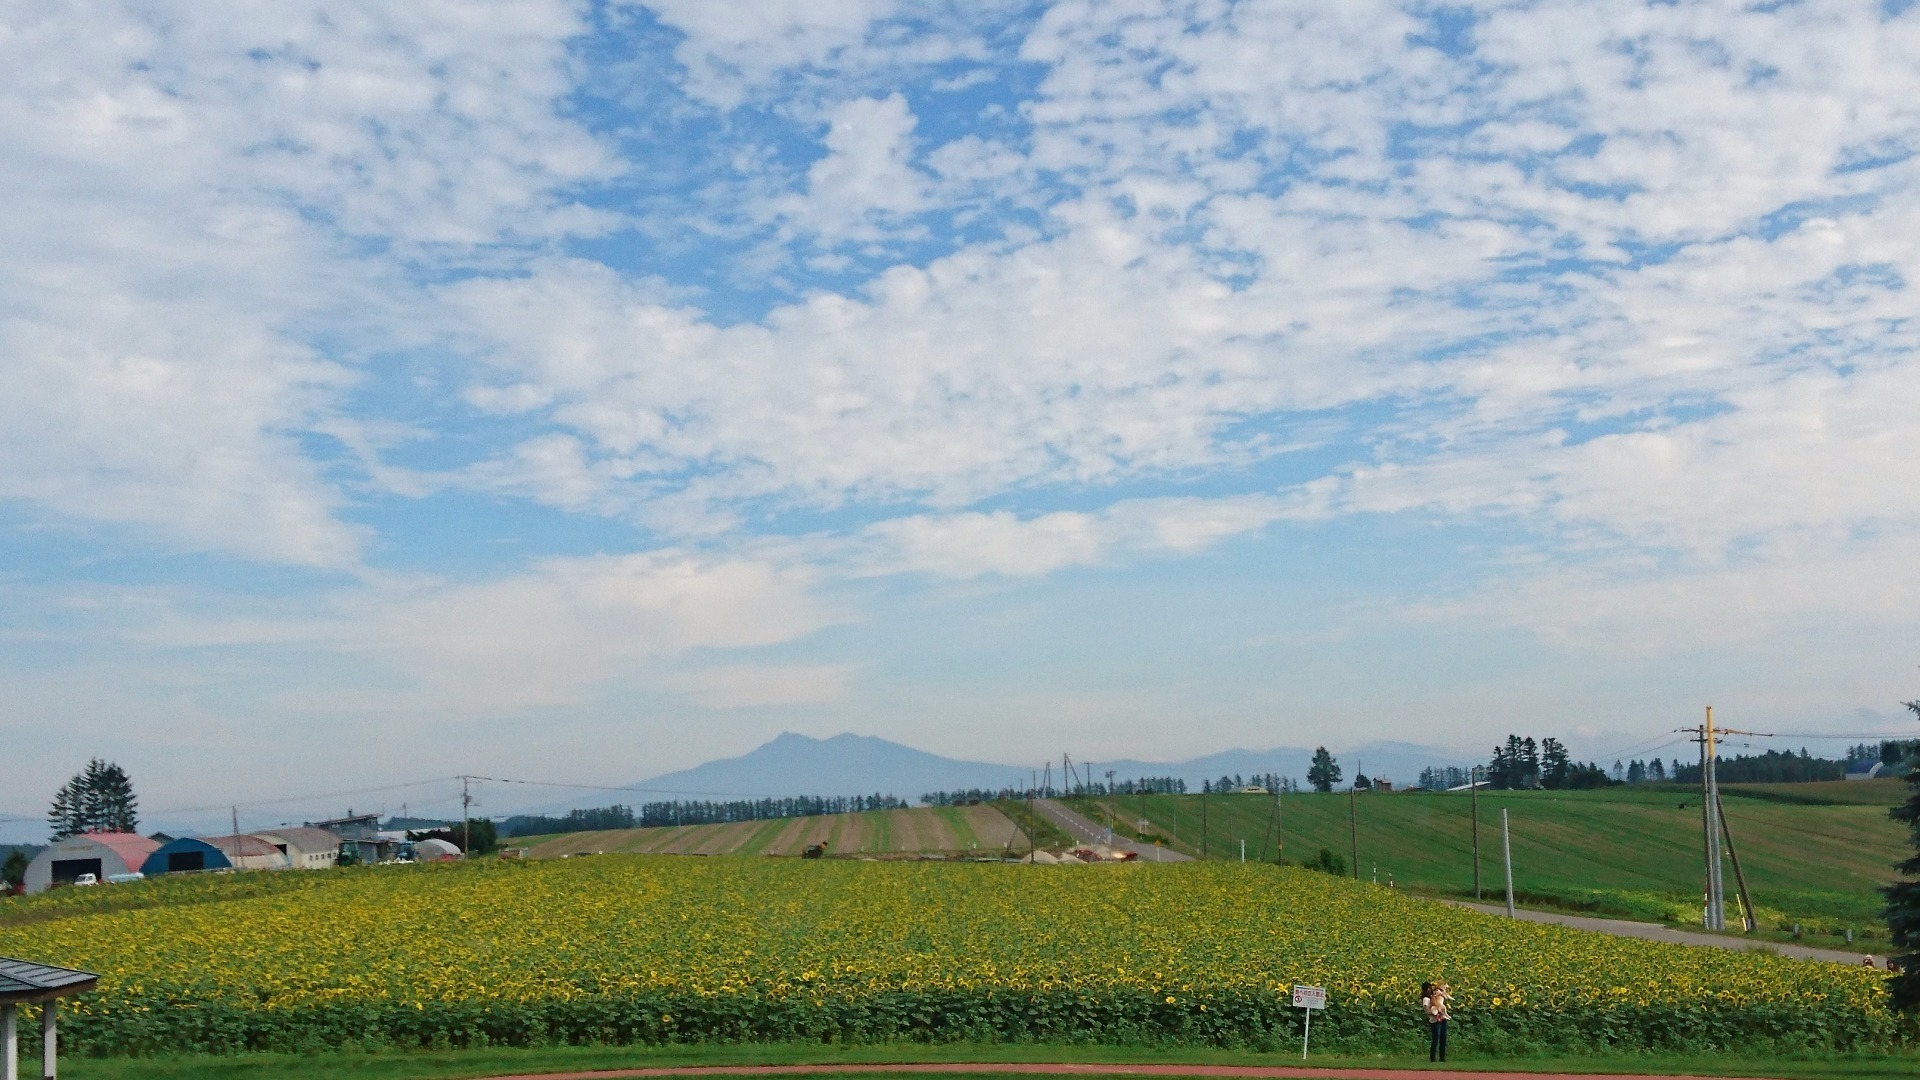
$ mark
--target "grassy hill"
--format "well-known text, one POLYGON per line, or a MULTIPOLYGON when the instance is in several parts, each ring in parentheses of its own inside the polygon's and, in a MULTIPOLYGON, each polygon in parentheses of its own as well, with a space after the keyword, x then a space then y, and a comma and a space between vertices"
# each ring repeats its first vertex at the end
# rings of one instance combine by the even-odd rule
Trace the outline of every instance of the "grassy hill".
POLYGON ((534 858, 553 858, 575 854, 619 852, 665 854, 798 856, 809 844, 826 842, 832 855, 895 855, 915 853, 966 853, 999 854, 1010 846, 1025 851, 1025 837, 1007 816, 989 805, 861 812, 722 824, 582 832, 505 840, 505 846, 525 846, 534 858))
MULTIPOLYGON (((1482 887, 1488 899, 1501 896, 1500 811, 1510 812, 1516 889, 1525 904, 1695 924, 1700 922, 1702 819, 1699 792, 1675 785, 1636 785, 1586 792, 1485 792, 1479 796, 1482 887)), ((1906 854, 1904 831, 1885 814, 1905 793, 1899 781, 1729 786, 1722 798, 1764 931, 1779 937, 1800 922, 1809 941, 1831 944, 1847 929, 1884 941, 1878 888, 1894 879, 1892 865, 1906 854)), ((1470 803, 1467 793, 1361 793, 1355 801, 1360 877, 1432 893, 1469 898, 1473 884, 1470 803)), ((1324 847, 1346 859, 1351 844, 1347 793, 1284 796, 1230 795, 1205 797, 1206 856, 1237 860, 1244 838, 1249 859, 1273 858, 1275 833, 1287 862, 1304 862, 1324 847)), ((1147 796, 1145 832, 1194 855, 1201 852, 1203 797, 1147 796)), ((1129 835, 1140 833, 1141 798, 1069 800, 1079 809, 1129 835)), ((1729 865, 1725 876, 1730 897, 1735 882, 1729 865)))

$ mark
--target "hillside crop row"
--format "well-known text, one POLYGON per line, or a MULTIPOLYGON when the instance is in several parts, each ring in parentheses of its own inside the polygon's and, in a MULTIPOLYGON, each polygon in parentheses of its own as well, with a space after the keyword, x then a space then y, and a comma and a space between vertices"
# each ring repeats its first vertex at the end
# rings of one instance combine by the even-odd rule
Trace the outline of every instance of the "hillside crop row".
POLYGON ((1333 1007, 1313 1025, 1319 1046, 1350 1050, 1411 1048, 1423 1035, 1415 991, 1422 978, 1447 977, 1458 990, 1457 1040, 1485 1048, 1878 1047, 1900 1039, 1878 976, 1863 970, 1727 951, 1659 945, 1493 918, 1306 871, 1234 864, 1038 866, 604 856, 545 863, 361 869, 310 875, 308 888, 220 899, 247 878, 203 879, 199 902, 69 915, 0 927, 0 952, 103 972, 101 990, 78 1004, 64 1028, 70 1043, 93 1053, 334 1047, 343 1044, 465 1045, 698 1040, 1044 1040, 1277 1046, 1299 1037, 1286 991, 1295 982, 1327 986, 1333 1007))

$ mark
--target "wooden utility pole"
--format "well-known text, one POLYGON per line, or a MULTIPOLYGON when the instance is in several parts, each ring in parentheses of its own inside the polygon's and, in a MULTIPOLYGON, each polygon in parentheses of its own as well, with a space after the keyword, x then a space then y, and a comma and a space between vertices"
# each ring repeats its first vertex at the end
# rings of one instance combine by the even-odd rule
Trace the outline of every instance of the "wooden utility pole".
POLYGON ((462 784, 463 831, 462 860, 472 859, 471 840, 471 816, 470 812, 471 798, 469 790, 470 777, 462 774, 461 778, 462 784))
POLYGON ((1705 830, 1707 869, 1707 929, 1724 931, 1724 886, 1719 834, 1718 794, 1715 764, 1717 757, 1711 705, 1707 706, 1703 731, 1703 808, 1705 815, 1705 830))
MULTIPOLYGON (((1722 867, 1721 838, 1725 832, 1731 850, 1730 832, 1725 830, 1717 779, 1717 739, 1725 735, 1744 735, 1768 737, 1767 733, 1715 727, 1712 706, 1706 706, 1704 723, 1699 727, 1678 729, 1684 733, 1693 734, 1701 749, 1701 762, 1704 868, 1705 872, 1703 924, 1710 930, 1725 930, 1724 872, 1722 867)), ((1736 861, 1736 877, 1740 873, 1736 861)), ((1751 921, 1750 909, 1746 921, 1751 921)), ((1745 891, 1742 883, 1743 903, 1745 891)))
POLYGON ((1357 789, 1350 786, 1350 844, 1352 859, 1352 875, 1354 879, 1358 880, 1357 813, 1357 789))
POLYGON ((1472 846, 1473 867, 1472 871, 1474 894, 1476 901, 1482 898, 1479 837, 1477 805, 1477 797, 1479 766, 1471 766, 1469 787, 1470 791, 1472 846))

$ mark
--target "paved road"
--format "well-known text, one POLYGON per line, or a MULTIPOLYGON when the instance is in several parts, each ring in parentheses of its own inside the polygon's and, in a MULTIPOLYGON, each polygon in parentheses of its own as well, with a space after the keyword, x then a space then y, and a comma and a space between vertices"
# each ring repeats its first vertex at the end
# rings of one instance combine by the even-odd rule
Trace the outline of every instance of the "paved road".
MULTIPOLYGON (((1529 1072, 1460 1071, 1439 1069, 1353 1069, 1280 1066, 1225 1066, 1160 1064, 1002 1063, 925 1063, 917 1064, 815 1064, 801 1065, 664 1067, 586 1072, 553 1073, 499 1077, 494 1080, 603 1080, 657 1078, 873 1074, 1064 1075, 1095 1077, 1180 1077, 1222 1080, 1277 1080, 1281 1078, 1342 1078, 1346 1080, 1515 1080, 1521 1076, 1537 1080, 1568 1080, 1593 1074, 1529 1072)), ((1608 1074, 1615 1080, 1706 1080, 1699 1077, 1608 1074)))
MULTIPOLYGON (((1860 965, 1866 954, 1747 939, 1700 932, 1680 931, 1658 924, 1517 909, 1515 916, 1519 920, 1555 924, 1620 936, 1673 943, 1748 951, 1767 951, 1794 958, 1860 965)), ((1505 916, 1505 907, 1500 905, 1444 900, 1443 902, 1492 914, 1505 916)), ((1876 965, 1884 970, 1885 956, 1875 955, 1876 965)))
MULTIPOLYGON (((1052 799, 1036 799, 1034 805, 1038 813, 1073 838, 1076 843, 1091 845, 1107 843, 1109 830, 1052 799)), ((1142 843, 1115 836, 1110 846, 1116 851, 1138 851, 1142 861, 1191 861, 1191 856, 1155 845, 1142 843)))

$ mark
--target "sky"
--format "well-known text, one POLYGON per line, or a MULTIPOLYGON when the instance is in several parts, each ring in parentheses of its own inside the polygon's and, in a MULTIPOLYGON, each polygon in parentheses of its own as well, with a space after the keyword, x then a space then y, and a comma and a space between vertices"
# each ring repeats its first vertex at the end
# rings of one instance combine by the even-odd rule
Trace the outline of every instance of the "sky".
POLYGON ((273 818, 304 797, 473 773, 614 785, 744 751, 782 731, 874 734, 968 760, 1175 759, 1230 748, 1404 740, 1471 754, 1511 731, 1560 737, 1588 755, 1656 742, 1712 704, 1723 724, 1835 738, 1913 727, 1899 702, 1920 696, 1920 340, 1920 7, 1907 0, 1748 4, 1549 0, 1492 3, 789 0, 193 3, 20 0, 0 16, 0 816, 37 820, 56 787, 96 755, 127 767, 151 812, 240 803, 273 818))

